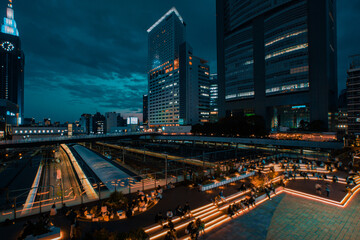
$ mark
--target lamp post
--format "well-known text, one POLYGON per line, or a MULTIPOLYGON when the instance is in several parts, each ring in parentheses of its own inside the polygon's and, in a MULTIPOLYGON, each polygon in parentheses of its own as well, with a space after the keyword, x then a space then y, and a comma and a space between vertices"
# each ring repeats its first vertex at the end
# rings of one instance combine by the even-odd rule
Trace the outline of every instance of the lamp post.
POLYGON ((167 186, 167 172, 168 158, 167 160, 168 156, 169 155, 165 155, 165 182, 167 186))

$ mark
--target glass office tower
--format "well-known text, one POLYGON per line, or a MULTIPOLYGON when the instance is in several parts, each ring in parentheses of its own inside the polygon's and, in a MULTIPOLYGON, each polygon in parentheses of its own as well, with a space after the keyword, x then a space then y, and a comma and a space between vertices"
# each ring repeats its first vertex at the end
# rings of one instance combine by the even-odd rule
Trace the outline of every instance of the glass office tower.
POLYGON ((210 102, 210 70, 206 60, 193 55, 193 48, 186 42, 185 31, 185 24, 182 18, 176 9, 172 8, 151 27, 148 30, 148 83, 149 88, 148 99, 148 121, 150 127, 188 125, 192 125, 203 122, 209 122, 210 102))
POLYGON ((218 56, 219 100, 219 116, 253 113, 263 116, 266 121, 268 129, 278 130, 282 127, 290 129, 299 127, 300 122, 321 121, 324 128, 332 128, 334 114, 337 108, 336 19, 336 5, 335 0, 245 0, 241 1, 231 0, 217 0, 217 34, 218 56))
POLYGON ((355 55, 350 57, 350 61, 349 68, 347 72, 348 76, 347 81, 347 97, 348 117, 348 132, 353 135, 360 136, 360 55, 355 55))

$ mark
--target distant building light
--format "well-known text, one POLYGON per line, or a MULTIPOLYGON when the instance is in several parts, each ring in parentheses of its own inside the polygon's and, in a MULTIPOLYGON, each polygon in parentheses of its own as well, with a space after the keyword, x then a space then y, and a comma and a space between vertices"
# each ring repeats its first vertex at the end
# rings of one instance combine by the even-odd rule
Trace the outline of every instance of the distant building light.
POLYGON ((300 105, 296 106, 292 106, 292 109, 295 109, 306 108, 306 105, 300 105))
POLYGON ((150 32, 159 24, 167 17, 174 12, 181 22, 181 23, 185 23, 184 22, 182 18, 174 6, 173 8, 172 8, 163 16, 154 24, 147 30, 148 34, 150 32))

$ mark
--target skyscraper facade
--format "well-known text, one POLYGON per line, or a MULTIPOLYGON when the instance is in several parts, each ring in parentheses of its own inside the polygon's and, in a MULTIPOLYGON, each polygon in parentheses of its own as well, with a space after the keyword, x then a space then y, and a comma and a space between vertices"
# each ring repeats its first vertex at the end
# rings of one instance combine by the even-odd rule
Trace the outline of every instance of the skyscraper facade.
POLYGON ((147 30, 148 34, 148 66, 149 70, 148 74, 149 88, 149 123, 152 125, 175 125, 179 123, 179 45, 185 41, 185 23, 175 8, 172 8, 153 25, 147 30))
POLYGON ((148 97, 148 121, 150 126, 175 126, 185 124, 195 124, 201 122, 208 121, 209 116, 209 67, 203 59, 193 56, 192 49, 186 41, 185 32, 185 22, 175 8, 172 8, 154 24, 147 30, 148 34, 148 84, 149 88, 148 97), (201 87, 206 85, 206 88, 201 87))
POLYGON ((217 73, 212 73, 214 74, 210 74, 210 122, 217 122, 218 118, 218 86, 217 77, 217 73))
POLYGON ((83 113, 85 114, 82 114, 79 122, 81 126, 82 127, 83 127, 85 133, 88 134, 88 135, 93 133, 93 121, 92 116, 93 115, 89 114, 83 113))
POLYGON ((117 127, 117 113, 115 112, 106 112, 105 115, 105 133, 109 133, 111 132, 111 128, 117 127))
POLYGON ((179 124, 193 125, 199 123, 209 122, 210 102, 210 86, 209 67, 206 60, 200 58, 193 55, 193 50, 189 43, 185 42, 180 45, 179 71, 180 77, 180 87, 179 91, 180 99, 179 124))
POLYGON ((347 99, 348 129, 348 134, 360 136, 360 78, 360 55, 350 56, 350 65, 348 70, 347 87, 347 93, 346 95, 347 99))
POLYGON ((143 95, 143 124, 147 124, 148 122, 148 95, 143 95))
POLYGON ((105 116, 98 112, 92 116, 92 124, 93 124, 92 128, 93 132, 92 130, 91 134, 104 134, 105 132, 105 120, 106 122, 105 116))
POLYGON ((24 67, 25 63, 24 54, 21 48, 21 42, 19 36, 19 32, 17 28, 16 23, 14 19, 14 12, 11 0, 9 0, 6 15, 4 19, 4 23, 2 24, 0 36, 0 83, 0 98, 5 99, 13 103, 18 105, 19 110, 18 119, 18 123, 21 124, 21 119, 23 119, 24 105, 24 67))
POLYGON ((230 0, 217 0, 217 25, 218 67, 220 116, 254 113, 264 117, 268 128, 277 129, 281 127, 292 128, 298 128, 300 121, 321 121, 324 128, 332 128, 332 120, 336 111, 337 99, 337 80, 336 59, 337 55, 336 32, 336 0, 283 0, 279 1, 267 0, 246 0, 242 1, 230 0))

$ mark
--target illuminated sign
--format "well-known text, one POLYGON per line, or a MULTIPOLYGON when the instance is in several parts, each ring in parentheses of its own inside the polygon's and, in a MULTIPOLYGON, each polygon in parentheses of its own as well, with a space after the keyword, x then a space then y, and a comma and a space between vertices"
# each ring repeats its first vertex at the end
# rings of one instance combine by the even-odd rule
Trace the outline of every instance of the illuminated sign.
POLYGON ((299 105, 297 106, 292 106, 292 109, 296 109, 305 108, 308 106, 304 105, 299 105))
POLYGON ((128 117, 127 120, 127 124, 130 125, 137 125, 138 123, 138 118, 136 117, 128 117))

